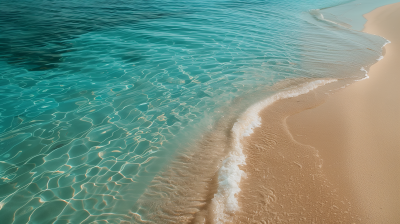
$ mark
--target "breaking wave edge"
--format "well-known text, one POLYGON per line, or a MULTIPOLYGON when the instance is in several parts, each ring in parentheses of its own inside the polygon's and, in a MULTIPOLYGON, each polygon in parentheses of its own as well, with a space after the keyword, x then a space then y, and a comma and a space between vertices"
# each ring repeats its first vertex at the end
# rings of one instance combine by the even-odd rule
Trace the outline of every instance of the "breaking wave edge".
POLYGON ((222 163, 218 171, 218 187, 210 206, 216 223, 223 223, 229 220, 229 217, 239 209, 239 205, 236 197, 241 190, 240 187, 240 183, 241 179, 246 177, 246 173, 239 167, 246 164, 246 156, 243 152, 242 139, 252 134, 255 128, 260 127, 262 121, 259 112, 279 100, 298 96, 309 92, 321 86, 338 81, 337 79, 322 79, 304 83, 294 88, 293 88, 279 92, 269 97, 250 106, 237 120, 234 124, 231 130, 232 138, 232 149, 222 163))

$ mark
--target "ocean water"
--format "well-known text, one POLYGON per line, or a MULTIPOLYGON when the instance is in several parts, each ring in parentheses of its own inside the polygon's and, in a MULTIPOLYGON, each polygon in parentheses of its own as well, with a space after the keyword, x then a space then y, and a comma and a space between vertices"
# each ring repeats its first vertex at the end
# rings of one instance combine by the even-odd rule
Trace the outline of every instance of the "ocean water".
POLYGON ((211 207, 215 214, 203 213, 222 223, 221 213, 231 213, 238 209, 235 197, 240 190, 239 186, 241 175, 239 165, 245 162, 233 143, 238 140, 232 132, 241 135, 251 134, 251 128, 258 125, 256 120, 243 121, 243 113, 253 104, 295 86, 312 84, 319 85, 335 80, 358 80, 365 77, 365 70, 381 56, 381 48, 386 41, 380 37, 366 34, 325 18, 318 9, 327 8, 347 3, 341 0, 308 1, 278 0, 224 0, 210 1, 128 0, 108 1, 46 0, 34 1, 22 0, 10 1, 0 0, 0 223, 190 223, 207 207, 211 207))
POLYGON ((362 15, 375 9, 381 6, 391 4, 399 2, 395 0, 373 1, 375 0, 355 0, 349 2, 345 4, 338 5, 333 7, 324 8, 321 10, 325 18, 330 20, 352 28, 352 29, 361 31, 364 27, 366 20, 362 15))

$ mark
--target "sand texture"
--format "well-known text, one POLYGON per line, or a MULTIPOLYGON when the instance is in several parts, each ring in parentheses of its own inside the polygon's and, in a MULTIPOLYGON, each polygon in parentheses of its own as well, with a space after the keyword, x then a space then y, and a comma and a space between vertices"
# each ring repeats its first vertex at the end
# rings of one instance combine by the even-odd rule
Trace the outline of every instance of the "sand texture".
POLYGON ((399 27, 400 17, 400 3, 397 3, 381 7, 365 15, 367 21, 364 32, 382 36, 392 42, 384 47, 386 52, 383 59, 371 67, 369 73, 370 78, 353 84, 329 97, 322 105, 299 113, 288 118, 287 125, 295 140, 304 144, 314 146, 323 160, 323 172, 331 183, 350 200, 353 205, 359 207, 362 211, 363 223, 400 223, 400 31, 399 27))
POLYGON ((368 21, 363 31, 385 37, 393 43, 385 46, 385 57, 370 68, 369 74, 370 78, 356 82, 343 89, 339 88, 346 85, 346 81, 342 80, 297 97, 277 101, 259 114, 262 119, 261 127, 256 128, 251 136, 245 138, 243 145, 246 156, 246 165, 240 168, 246 172, 247 176, 241 183, 241 190, 238 199, 241 210, 232 217, 231 223, 400 223, 400 69, 400 30, 398 26, 400 19, 400 2, 379 8, 365 15, 368 21))
POLYGON ((259 114, 262 118, 262 125, 249 137, 245 141, 246 166, 242 168, 247 173, 247 178, 242 181, 241 186, 242 190, 239 195, 239 200, 242 210, 236 214, 233 223, 360 223, 358 213, 344 196, 339 194, 334 186, 328 180, 321 167, 322 161, 317 150, 310 146, 304 145, 294 141, 285 124, 285 119, 289 116, 307 108, 314 107, 323 101, 323 95, 315 91, 311 93, 292 98, 281 100, 265 109, 259 114))

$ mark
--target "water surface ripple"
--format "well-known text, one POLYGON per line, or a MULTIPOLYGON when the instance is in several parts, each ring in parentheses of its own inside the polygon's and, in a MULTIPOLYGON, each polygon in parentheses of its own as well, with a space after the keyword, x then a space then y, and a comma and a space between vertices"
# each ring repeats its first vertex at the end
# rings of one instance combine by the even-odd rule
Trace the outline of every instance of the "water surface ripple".
POLYGON ((238 114, 253 101, 251 96, 246 104, 235 104, 233 99, 265 90, 267 95, 278 91, 270 87, 280 80, 298 78, 358 78, 364 75, 359 69, 379 57, 382 40, 377 37, 350 30, 322 20, 315 9, 330 6, 344 2, 339 0, 324 1, 260 0, 177 1, 141 0, 84 1, 70 0, 8 1, 0 0, 0 218, 2 224, 19 223, 135 223, 135 217, 145 215, 131 208, 141 207, 136 203, 151 181, 170 160, 178 149, 197 138, 231 110, 238 114))

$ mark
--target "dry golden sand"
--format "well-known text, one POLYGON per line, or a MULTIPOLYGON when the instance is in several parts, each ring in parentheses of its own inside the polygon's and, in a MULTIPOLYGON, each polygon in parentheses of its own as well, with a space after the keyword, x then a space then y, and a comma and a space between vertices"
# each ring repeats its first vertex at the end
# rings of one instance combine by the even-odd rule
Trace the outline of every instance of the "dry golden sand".
POLYGON ((331 84, 304 95, 275 103, 261 112, 262 126, 255 129, 255 133, 245 139, 244 148, 247 166, 241 167, 249 176, 241 182, 241 192, 238 199, 241 209, 233 218, 232 223, 400 223, 400 28, 400 3, 379 8, 366 15, 368 21, 364 31, 382 36, 392 41, 386 48, 385 58, 372 66, 369 72, 370 78, 353 84, 329 96, 323 93, 341 83, 331 84))

